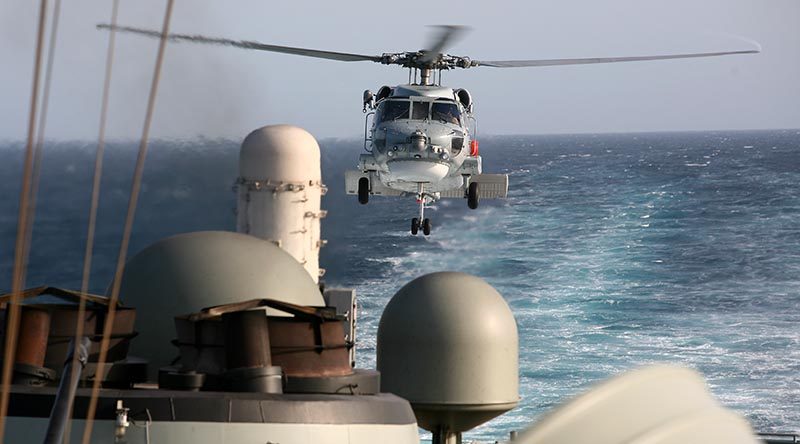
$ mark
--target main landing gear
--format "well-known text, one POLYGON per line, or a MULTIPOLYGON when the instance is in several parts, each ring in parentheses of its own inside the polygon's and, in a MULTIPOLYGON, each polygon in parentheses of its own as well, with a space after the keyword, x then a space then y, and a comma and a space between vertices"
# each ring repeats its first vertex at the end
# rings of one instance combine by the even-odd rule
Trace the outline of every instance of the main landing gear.
POLYGON ((424 184, 420 183, 418 185, 417 202, 419 205, 419 217, 411 219, 411 234, 416 236, 421 228, 424 235, 430 235, 432 227, 431 220, 424 217, 424 213, 425 205, 433 201, 433 198, 428 194, 424 192, 424 184))
POLYGON ((368 177, 361 177, 358 182, 358 200, 360 204, 367 204, 369 200, 370 186, 368 177))
POLYGON ((467 191, 467 201, 469 209, 477 209, 479 202, 479 187, 478 189, 479 184, 476 182, 470 182, 467 191))

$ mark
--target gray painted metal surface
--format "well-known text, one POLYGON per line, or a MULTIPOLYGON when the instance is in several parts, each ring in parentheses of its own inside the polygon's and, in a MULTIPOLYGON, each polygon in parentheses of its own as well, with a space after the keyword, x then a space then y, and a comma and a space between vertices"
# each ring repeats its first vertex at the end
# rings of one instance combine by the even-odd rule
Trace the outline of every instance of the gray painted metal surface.
POLYGON ((440 272, 426 275, 411 281, 395 294, 385 309, 380 321, 377 339, 377 366, 381 374, 381 389, 406 398, 411 402, 420 425, 429 430, 444 426, 453 431, 467 430, 515 406, 518 401, 518 339, 516 323, 510 309, 499 293, 482 279, 464 273, 440 272))
MULTIPOLYGON (((132 390, 116 390, 102 389, 100 394, 91 444, 113 443, 117 427, 118 401, 129 410, 131 425, 122 429, 126 443, 217 444, 262 444, 266 443, 297 444, 315 443, 328 444, 418 444, 419 440, 415 419, 408 402, 394 395, 385 393, 372 395, 291 394, 275 395, 258 393, 204 392, 136 389, 132 390)), ((40 442, 44 436, 48 413, 56 392, 55 388, 13 386, 11 396, 6 442, 40 442)), ((73 416, 71 442, 80 442, 91 389, 78 389, 73 416)))
MULTIPOLYGON (((140 417, 134 424, 126 428, 123 440, 117 441, 131 444, 331 444, 419 444, 418 430, 416 424, 301 424, 279 423, 220 423, 179 421, 161 422, 149 422, 140 417)), ((11 443, 42 442, 46 419, 32 418, 8 417, 7 421, 6 442, 11 443)), ((101 420, 94 423, 91 444, 109 444, 114 442, 116 425, 114 420, 101 420)), ((70 443, 80 443, 85 424, 85 420, 75 420, 72 424, 70 443)))
MULTIPOLYGON (((473 105, 471 94, 466 89, 453 89, 423 81, 419 84, 398 85, 393 88, 384 85, 376 95, 368 90, 364 92, 364 112, 371 110, 365 117, 365 149, 369 152, 360 156, 359 169, 345 172, 345 189, 347 194, 357 194, 361 204, 368 203, 368 195, 389 196, 414 196, 419 206, 419 216, 412 221, 411 233, 416 235, 421 227, 425 235, 430 234, 430 221, 424 217, 425 207, 442 198, 454 198, 469 197, 468 206, 473 209, 477 208, 479 199, 503 198, 507 196, 508 180, 506 175, 498 174, 481 177, 482 163, 476 139, 477 125, 472 113, 473 105), (476 189, 469 184, 483 181, 483 186, 476 189)), ((431 70, 423 70, 429 75, 431 70)))
POLYGON ((470 110, 458 100, 454 89, 434 85, 398 85, 392 89, 391 96, 377 102, 377 113, 369 132, 370 154, 362 155, 360 167, 362 172, 375 171, 373 179, 379 181, 384 187, 417 194, 417 183, 424 182, 426 191, 437 192, 462 186, 462 177, 480 173, 480 165, 475 171, 463 163, 470 157, 470 141, 474 136, 468 127, 470 110), (418 164, 423 169, 439 164, 446 167, 443 172, 430 176, 423 174, 419 175, 405 165, 401 168, 393 167, 391 163, 405 160, 418 164), (386 110, 391 106, 399 107, 408 106, 407 115, 389 118, 386 110), (451 120, 435 112, 438 106, 452 108, 451 120), (417 109, 427 111, 415 117, 417 109))
MULTIPOLYGON (((508 191, 508 175, 504 174, 480 174, 470 178, 470 183, 475 182, 479 184, 479 197, 483 199, 506 198, 508 191)), ((465 192, 464 187, 460 188, 441 192, 441 198, 465 198, 465 192)))
MULTIPOLYGON (((393 394, 385 393, 370 395, 330 394, 273 394, 246 392, 201 392, 154 389, 140 389, 122 390, 102 389, 99 396, 96 420, 115 419, 117 400, 122 400, 135 418, 147 409, 153 421, 247 423, 330 424, 414 424, 414 416, 407 401, 393 394)), ((40 387, 12 386, 9 417, 21 416, 47 418, 57 391, 55 387, 40 387)), ((80 419, 86 417, 88 403, 92 389, 82 388, 77 390, 72 418, 80 419)))
MULTIPOLYGON (((138 308, 136 323, 139 335, 132 344, 131 354, 150 360, 150 379, 154 380, 159 367, 170 365, 179 351, 169 341, 176 337, 173 317, 212 306, 258 298, 270 298, 302 305, 323 306, 324 302, 317 286, 303 267, 287 253, 270 242, 251 236, 231 232, 212 231, 182 234, 159 241, 139 253, 126 264, 121 287, 121 300, 138 308)), ((271 314, 280 314, 272 309, 271 314)))
MULTIPOLYGON (((336 308, 336 314, 346 318, 345 341, 355 344, 356 339, 357 313, 357 308, 356 293, 355 289, 343 288, 325 288, 323 292, 323 296, 326 306, 336 308)), ((355 367, 355 359, 356 347, 350 348, 350 356, 351 366, 355 367)))

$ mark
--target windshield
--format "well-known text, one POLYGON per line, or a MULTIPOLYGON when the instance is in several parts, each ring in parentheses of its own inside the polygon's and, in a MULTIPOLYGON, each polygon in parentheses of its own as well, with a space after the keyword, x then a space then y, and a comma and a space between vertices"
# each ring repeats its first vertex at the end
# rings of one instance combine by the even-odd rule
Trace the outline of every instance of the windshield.
POLYGON ((460 125, 460 112, 457 105, 455 103, 445 102, 434 102, 431 111, 432 120, 460 125))
POLYGON ((428 119, 429 115, 429 102, 419 101, 412 101, 412 120, 424 120, 428 119))
POLYGON ((390 101, 385 101, 380 104, 376 112, 376 121, 378 123, 400 119, 409 119, 409 102, 405 100, 388 100, 390 101))

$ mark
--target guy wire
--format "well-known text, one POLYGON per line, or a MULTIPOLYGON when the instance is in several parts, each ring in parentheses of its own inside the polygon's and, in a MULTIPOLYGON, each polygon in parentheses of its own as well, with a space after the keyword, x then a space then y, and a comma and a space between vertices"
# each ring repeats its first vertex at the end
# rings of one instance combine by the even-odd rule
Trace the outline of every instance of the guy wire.
POLYGON ((87 418, 83 436, 83 444, 90 444, 92 428, 95 415, 104 366, 108 350, 111 332, 114 322, 116 307, 118 302, 122 276, 132 229, 142 178, 148 143, 148 139, 152 120, 164 56, 174 0, 167 0, 161 36, 147 107, 144 125, 132 184, 124 230, 114 277, 103 334, 97 365, 96 376, 93 382, 92 392, 87 414, 87 418))
POLYGON ((31 188, 33 152, 40 78, 43 41, 47 9, 47 0, 41 0, 39 14, 33 77, 28 126, 19 209, 17 235, 15 243, 15 252, 12 282, 11 300, 7 307, 7 322, 5 346, 1 385, 2 389, 0 396, 0 443, 4 441, 4 436, 9 399, 14 356, 17 343, 20 311, 20 296, 25 280, 26 262, 25 257, 28 220, 28 208, 31 188))

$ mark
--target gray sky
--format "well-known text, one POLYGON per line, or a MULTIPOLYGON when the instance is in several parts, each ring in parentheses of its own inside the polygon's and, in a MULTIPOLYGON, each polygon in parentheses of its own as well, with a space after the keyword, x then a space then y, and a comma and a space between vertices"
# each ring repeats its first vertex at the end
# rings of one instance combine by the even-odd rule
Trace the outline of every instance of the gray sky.
MULTIPOLYGON (((421 1, 385 2, 342 0, 333 2, 294 0, 288 2, 176 0, 172 31, 367 54, 421 49, 427 38, 429 24, 461 24, 473 28, 448 52, 482 59, 589 57, 696 52, 752 48, 740 35, 760 42, 763 53, 719 58, 580 66, 508 69, 482 68, 445 72, 445 85, 468 88, 473 94, 480 131, 484 134, 519 134, 724 129, 800 128, 800 1, 794 0, 609 0, 605 1, 575 0, 463 2, 421 1)), ((406 82, 406 70, 365 62, 341 62, 184 43, 168 46, 153 131, 154 137, 240 137, 263 124, 290 123, 304 127, 318 137, 356 137, 363 134, 362 91, 406 82)), ((95 30, 94 24, 109 21, 110 0, 64 0, 47 135, 57 139, 95 139, 97 130, 107 33, 95 30)), ((38 1, 4 0, 0 6, 0 140, 25 138, 38 1)), ((138 138, 158 41, 130 35, 119 35, 108 132, 112 138, 138 138)), ((122 0, 119 23, 159 29, 164 11, 164 0, 122 0)))

